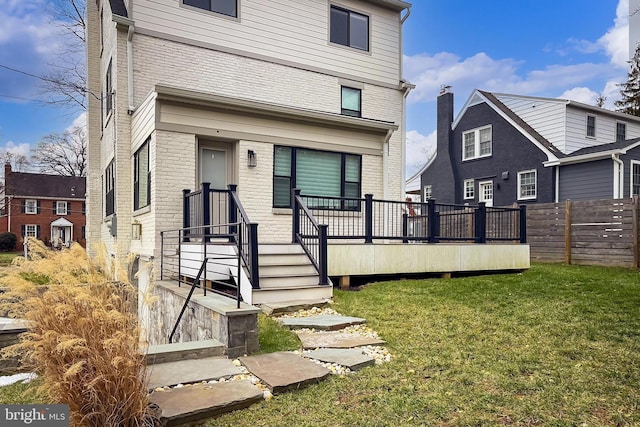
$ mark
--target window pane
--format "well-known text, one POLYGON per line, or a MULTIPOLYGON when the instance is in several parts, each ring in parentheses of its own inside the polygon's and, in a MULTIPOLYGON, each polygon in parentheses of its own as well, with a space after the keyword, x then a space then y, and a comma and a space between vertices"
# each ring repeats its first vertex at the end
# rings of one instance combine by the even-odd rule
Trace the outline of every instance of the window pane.
POLYGON ((331 7, 330 28, 330 42, 344 45, 348 45, 348 29, 349 15, 347 11, 333 7, 331 7))
POLYGON ((344 109, 359 112, 360 110, 360 100, 361 90, 347 87, 342 87, 342 109, 344 109))
POLYGON ((332 153, 298 149, 296 161, 296 186, 301 190, 301 194, 306 195, 323 196, 340 197, 341 193, 341 155, 337 153, 332 153))
POLYGON ((469 132, 471 133, 464 134, 464 158, 466 159, 470 158, 475 157, 475 135, 473 132, 469 132))
POLYGON ((368 16, 358 14, 351 11, 350 16, 350 46, 356 48, 364 50, 368 50, 368 16))
POLYGON ((220 13, 229 16, 236 17, 237 13, 236 0, 212 0, 212 11, 220 13))
POLYGON ((616 141, 624 141, 626 138, 626 124, 624 123, 617 123, 616 130, 616 141))
POLYGON ((184 4, 187 5, 207 10, 210 10, 210 1, 208 0, 183 0, 184 4))
POLYGON ((520 173, 520 198, 535 197, 536 195, 536 174, 537 173, 533 172, 520 173))
POLYGON ((135 193, 136 197, 134 209, 136 209, 144 207, 148 205, 149 195, 148 191, 149 189, 148 183, 149 175, 149 146, 146 142, 141 149, 136 153, 135 164, 136 168, 135 172, 136 174, 135 178, 136 184, 135 193))
POLYGON ((279 176, 284 176, 291 177, 291 148, 287 147, 276 147, 274 157, 274 175, 279 176))
POLYGON ((345 155, 345 181, 352 182, 360 182, 360 157, 351 155, 345 155))
POLYGON ((291 187, 290 178, 286 177, 274 177, 274 207, 290 207, 291 191, 291 187))
POLYGON ((640 195, 640 164, 634 163, 632 166, 632 195, 640 195))

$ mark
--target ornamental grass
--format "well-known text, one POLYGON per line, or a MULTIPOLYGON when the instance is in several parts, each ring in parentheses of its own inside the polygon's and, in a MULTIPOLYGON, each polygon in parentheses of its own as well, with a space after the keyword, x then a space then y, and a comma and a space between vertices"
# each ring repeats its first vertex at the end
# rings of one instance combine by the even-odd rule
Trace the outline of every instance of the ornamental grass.
MULTIPOLYGON (((0 307, 12 317, 23 318, 29 322, 28 331, 22 335, 19 343, 2 351, 5 357, 18 357, 24 367, 38 374, 41 379, 39 390, 52 403, 69 404, 71 426, 150 426, 156 422, 148 404, 144 357, 139 338, 136 307, 136 291, 128 282, 111 280, 119 268, 113 264, 97 266, 88 258, 83 248, 74 243, 71 248, 58 251, 49 250, 41 242, 32 240, 29 242, 31 261, 20 257, 14 263, 20 268, 0 279, 0 286, 5 286, 5 291, 0 297, 0 307)), ((99 259, 108 259, 103 252, 99 259)), ((127 278, 121 272, 119 279, 127 278)))

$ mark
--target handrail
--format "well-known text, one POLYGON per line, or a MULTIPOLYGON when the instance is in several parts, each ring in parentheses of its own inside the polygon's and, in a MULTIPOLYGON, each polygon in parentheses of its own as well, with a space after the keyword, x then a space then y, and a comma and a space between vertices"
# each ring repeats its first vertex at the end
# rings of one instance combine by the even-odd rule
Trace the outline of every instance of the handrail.
POLYGON ((238 245, 239 253, 243 260, 248 271, 251 284, 253 289, 259 289, 260 285, 259 283, 258 244, 258 232, 257 230, 258 224, 251 222, 248 215, 244 209, 236 191, 237 186, 233 185, 229 185, 229 192, 232 202, 229 207, 230 211, 229 216, 234 222, 239 220, 240 228, 244 229, 244 233, 246 240, 244 244, 238 245), (237 213, 240 213, 240 219, 237 218, 237 213))
POLYGON ((292 190, 293 211, 293 224, 292 237, 294 243, 299 243, 318 272, 320 285, 329 285, 327 259, 327 225, 320 225, 310 210, 305 204, 301 198, 299 189, 292 190), (299 213, 301 210, 304 214, 304 223, 302 223, 299 213), (310 243, 314 240, 318 240, 314 246, 310 243), (304 230, 301 232, 301 226, 304 230))

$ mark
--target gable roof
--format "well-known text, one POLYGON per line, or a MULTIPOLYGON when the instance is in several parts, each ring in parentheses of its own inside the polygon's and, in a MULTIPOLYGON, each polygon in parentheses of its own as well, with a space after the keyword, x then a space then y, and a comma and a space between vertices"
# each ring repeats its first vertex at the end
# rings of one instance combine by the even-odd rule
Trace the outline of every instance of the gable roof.
POLYGON ((16 172, 10 172, 5 178, 6 183, 5 196, 40 198, 38 197, 68 199, 84 199, 86 194, 86 177, 76 177, 16 172))

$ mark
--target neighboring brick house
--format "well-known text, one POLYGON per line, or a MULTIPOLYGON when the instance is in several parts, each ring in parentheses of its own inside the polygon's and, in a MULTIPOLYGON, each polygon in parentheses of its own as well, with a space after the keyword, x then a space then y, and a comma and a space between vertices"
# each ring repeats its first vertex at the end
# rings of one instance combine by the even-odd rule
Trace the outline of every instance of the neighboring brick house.
POLYGON ((569 100, 496 93, 475 90, 454 119, 453 94, 445 90, 438 98, 437 143, 436 156, 430 159, 421 172, 421 196, 445 203, 471 203, 485 202, 489 205, 504 206, 514 204, 555 202, 567 200, 609 199, 636 196, 640 190, 640 118, 569 100))
POLYGON ((85 209, 85 202, 86 182, 84 177, 75 177, 18 172, 13 172, 10 164, 5 164, 4 209, 0 218, 0 232, 8 231, 14 233, 18 238, 16 248, 21 250, 24 237, 35 237, 55 247, 69 246, 74 241, 85 247, 85 226, 86 222, 85 209))
POLYGON ((89 92, 100 96, 88 98, 88 244, 104 242, 108 253, 121 259, 129 253, 158 262, 161 248, 160 231, 182 228, 182 189, 199 189, 202 182, 210 182, 214 189, 234 184, 250 219, 260 224, 260 240, 279 243, 291 240, 290 192, 295 185, 308 194, 357 197, 370 193, 381 199, 403 200, 406 97, 413 87, 402 76, 402 27, 412 5, 400 0, 251 0, 197 1, 102 0, 87 2, 87 59, 89 92))

